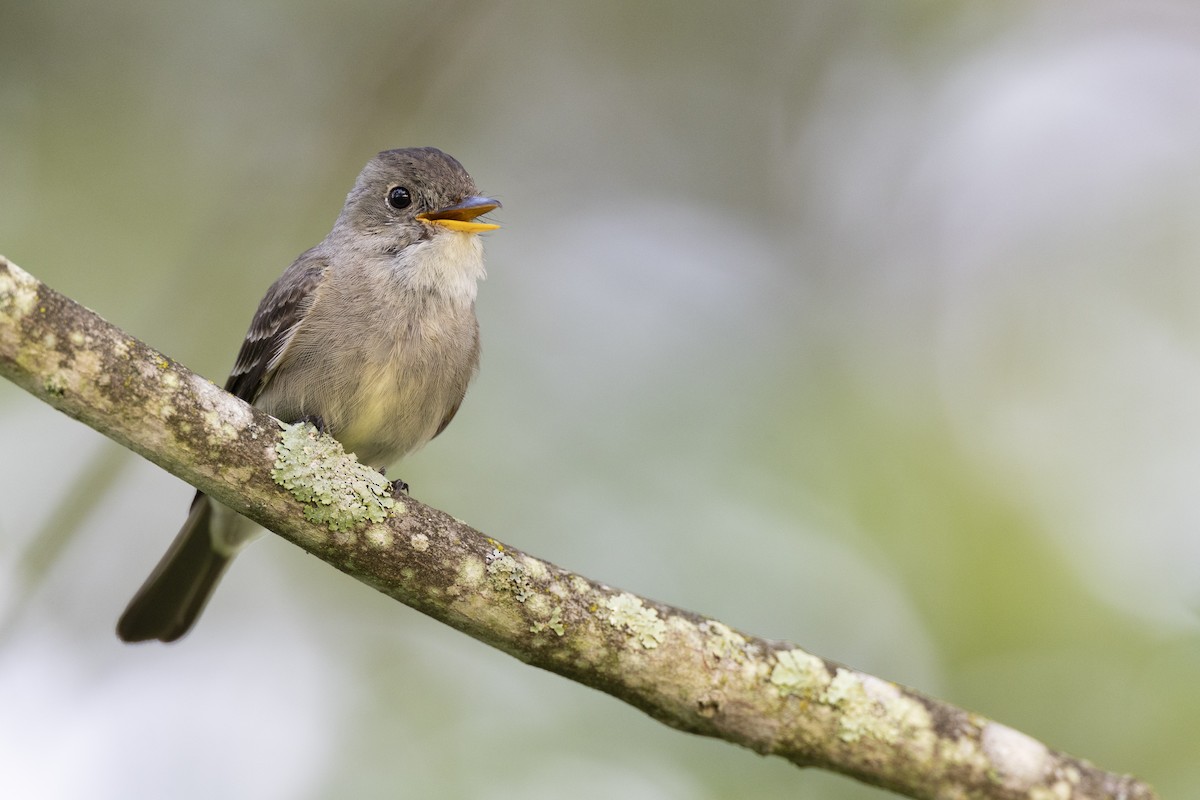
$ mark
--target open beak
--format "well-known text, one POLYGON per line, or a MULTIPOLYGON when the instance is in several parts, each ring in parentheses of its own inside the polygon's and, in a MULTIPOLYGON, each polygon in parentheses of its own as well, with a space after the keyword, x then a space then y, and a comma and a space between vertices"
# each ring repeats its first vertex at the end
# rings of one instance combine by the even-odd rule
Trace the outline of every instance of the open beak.
POLYGON ((474 233, 497 229, 500 225, 473 221, 477 217, 499 208, 501 204, 493 199, 480 196, 470 196, 455 205, 433 211, 417 214, 416 218, 425 222, 459 232, 474 233))

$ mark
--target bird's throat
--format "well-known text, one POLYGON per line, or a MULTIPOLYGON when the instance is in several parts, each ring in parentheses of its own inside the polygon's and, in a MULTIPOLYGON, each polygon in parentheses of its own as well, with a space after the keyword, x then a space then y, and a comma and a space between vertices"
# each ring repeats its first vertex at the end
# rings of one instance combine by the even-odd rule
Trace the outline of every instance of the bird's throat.
POLYGON ((486 276, 482 243, 476 234, 450 231, 441 231, 430 238, 414 243, 403 250, 396 258, 396 274, 407 289, 436 294, 458 304, 472 304, 476 299, 478 282, 486 276))

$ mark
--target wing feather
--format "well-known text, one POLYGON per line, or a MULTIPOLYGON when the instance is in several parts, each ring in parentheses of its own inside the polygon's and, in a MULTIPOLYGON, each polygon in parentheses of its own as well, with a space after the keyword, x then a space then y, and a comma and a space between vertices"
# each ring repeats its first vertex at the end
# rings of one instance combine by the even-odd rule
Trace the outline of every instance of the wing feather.
POLYGON ((250 403, 254 403, 268 383, 282 355, 295 333, 309 306, 327 267, 327 261, 312 249, 299 257, 269 289, 260 304, 244 340, 234 367, 225 385, 227 391, 250 403))
MULTIPOLYGON (((447 410, 432 438, 436 438, 447 428, 457 413, 465 396, 469 377, 462 385, 457 397, 447 410)), ((478 321, 476 320, 474 326, 473 334, 468 361, 471 365, 471 377, 478 368, 480 350, 480 339, 478 321)))

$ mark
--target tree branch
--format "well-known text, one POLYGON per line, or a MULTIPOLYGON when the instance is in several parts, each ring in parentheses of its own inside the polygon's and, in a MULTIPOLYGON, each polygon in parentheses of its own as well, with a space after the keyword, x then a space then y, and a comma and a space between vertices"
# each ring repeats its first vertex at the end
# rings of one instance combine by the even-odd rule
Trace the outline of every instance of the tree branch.
POLYGON ((597 583, 502 544, 435 509, 408 498, 392 504, 385 480, 308 426, 284 426, 60 295, 0 256, 0 373, 47 403, 94 428, 351 576, 471 636, 526 662, 613 695, 673 727, 836 772, 916 798, 1140 799, 1156 797, 1148 785, 1052 750, 1025 734, 912 690, 808 653, 795 645, 745 635, 719 622, 597 583))

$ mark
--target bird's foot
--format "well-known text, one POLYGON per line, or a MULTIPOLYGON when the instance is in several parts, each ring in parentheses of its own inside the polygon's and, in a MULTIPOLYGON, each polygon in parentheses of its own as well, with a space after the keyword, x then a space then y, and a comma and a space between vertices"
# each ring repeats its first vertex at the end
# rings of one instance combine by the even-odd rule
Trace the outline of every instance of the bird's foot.
POLYGON ((324 420, 318 415, 307 415, 296 420, 296 424, 302 424, 306 423, 310 424, 320 432, 323 433, 328 433, 324 420))
MULTIPOLYGON (((404 481, 400 479, 391 481, 392 486, 391 493, 393 497, 399 499, 401 495, 409 496, 409 485, 404 481)), ((378 470, 380 474, 386 476, 386 469, 385 467, 378 470)))

